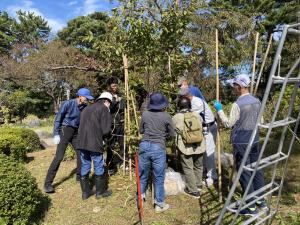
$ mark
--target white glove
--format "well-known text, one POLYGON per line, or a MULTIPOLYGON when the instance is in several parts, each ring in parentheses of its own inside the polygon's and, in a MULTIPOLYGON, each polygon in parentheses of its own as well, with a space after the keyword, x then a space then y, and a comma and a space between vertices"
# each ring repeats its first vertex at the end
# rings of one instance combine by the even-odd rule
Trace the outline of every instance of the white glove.
POLYGON ((57 144, 55 145, 59 144, 60 140, 60 136, 59 135, 55 135, 53 139, 54 144, 57 144))

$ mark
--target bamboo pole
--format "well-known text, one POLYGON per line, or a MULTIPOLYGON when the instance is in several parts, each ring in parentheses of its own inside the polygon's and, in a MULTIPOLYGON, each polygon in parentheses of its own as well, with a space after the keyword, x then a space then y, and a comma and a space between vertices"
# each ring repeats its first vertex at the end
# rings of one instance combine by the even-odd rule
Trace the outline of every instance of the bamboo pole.
POLYGON ((132 103, 134 113, 135 121, 137 127, 138 139, 140 136, 139 129, 139 125, 138 120, 136 107, 132 92, 130 92, 130 95, 132 103))
POLYGON ((267 58, 272 42, 273 36, 273 34, 271 34, 268 44, 264 57, 260 70, 257 80, 254 91, 253 95, 255 96, 257 92, 261 77, 267 58))
MULTIPOLYGON (((128 63, 127 56, 123 54, 123 58, 124 72, 124 80, 125 86, 126 102, 125 117, 126 130, 124 126, 124 141, 126 144, 127 137, 127 133, 128 127, 131 125, 128 122, 128 98, 129 100, 128 95, 128 63)), ((126 149, 124 146, 123 159, 123 175, 125 175, 126 169, 126 149)))
MULTIPOLYGON (((217 152, 218 170, 218 180, 219 202, 222 202, 222 182, 221 177, 222 179, 221 172, 221 157, 220 142, 220 138, 219 131, 217 131, 217 152)), ((215 32, 216 52, 216 100, 218 101, 220 100, 219 85, 219 60, 218 55, 219 55, 218 36, 218 32, 217 28, 215 32)))
POLYGON ((168 67, 170 78, 172 74, 171 71, 171 58, 169 54, 170 53, 167 53, 168 57, 168 67))
MULTIPOLYGON (((127 126, 128 130, 128 135, 132 134, 131 133, 131 125, 130 110, 130 104, 129 100, 131 99, 127 98, 128 99, 127 102, 127 112, 128 128, 127 126)), ((132 160, 130 156, 129 158, 129 178, 131 182, 132 180, 132 160)), ((128 152, 130 155, 131 151, 131 147, 129 144, 128 148, 128 152)), ((127 92, 129 92, 128 89, 129 89, 127 86, 127 92)), ((129 97, 129 93, 127 96, 129 97)))
POLYGON ((255 46, 253 58, 252 73, 251 81, 251 85, 250 90, 251 94, 253 94, 254 81, 255 81, 256 60, 257 50, 259 37, 259 33, 257 31, 256 33, 255 42, 255 46))

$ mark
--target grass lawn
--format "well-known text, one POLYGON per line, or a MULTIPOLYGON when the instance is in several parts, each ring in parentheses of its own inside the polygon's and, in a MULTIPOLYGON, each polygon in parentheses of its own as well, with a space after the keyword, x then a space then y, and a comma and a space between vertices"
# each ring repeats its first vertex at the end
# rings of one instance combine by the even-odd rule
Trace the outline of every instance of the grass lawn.
MULTIPOLYGON (((63 161, 54 182, 56 193, 49 195, 51 202, 50 206, 43 219, 42 224, 49 225, 98 225, 138 224, 138 215, 135 202, 135 191, 136 189, 134 176, 132 181, 129 180, 129 175, 123 175, 122 172, 111 177, 109 185, 113 192, 112 196, 106 199, 96 200, 94 196, 85 201, 81 201, 81 193, 80 184, 75 181, 75 174, 76 160, 63 161)), ((150 195, 144 205, 144 224, 157 225, 171 225, 200 224, 209 225, 214 224, 217 217, 222 208, 223 204, 218 202, 218 192, 213 188, 210 189, 204 188, 201 193, 201 199, 197 200, 183 194, 175 196, 166 196, 166 202, 170 205, 170 209, 164 213, 160 214, 155 214, 152 204, 150 195)), ((282 225, 289 224, 293 225, 300 224, 300 144, 295 141, 292 154, 290 158, 279 211, 273 223, 282 225)), ((55 154, 55 148, 51 147, 44 150, 28 154, 29 161, 26 165, 27 168, 37 180, 40 189, 42 189, 47 170, 55 154)), ((223 150, 227 152, 232 152, 229 142, 229 130, 221 130, 221 145, 223 150)), ((270 142, 267 146, 267 155, 277 150, 279 137, 273 136, 270 142)), ((33 129, 50 133, 52 132, 53 127, 47 124, 43 126, 33 129)), ((265 170, 266 180, 271 176, 270 170, 265 170)), ((226 196, 226 191, 228 188, 224 181, 224 199, 226 196)), ((223 171, 227 175, 230 171, 223 171)), ((230 221, 230 216, 225 220, 230 221)), ((284 148, 288 147, 286 142, 284 148)), ((279 178, 281 173, 278 170, 279 178)))

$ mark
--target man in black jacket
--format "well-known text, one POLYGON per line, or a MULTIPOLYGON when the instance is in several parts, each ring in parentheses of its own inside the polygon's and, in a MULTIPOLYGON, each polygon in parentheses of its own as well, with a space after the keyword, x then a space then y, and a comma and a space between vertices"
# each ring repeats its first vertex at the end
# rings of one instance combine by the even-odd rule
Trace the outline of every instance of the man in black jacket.
POLYGON ((89 179, 89 175, 91 168, 91 161, 93 161, 94 167, 95 178, 96 194, 97 199, 101 197, 109 197, 112 193, 108 188, 108 180, 105 174, 104 166, 103 151, 103 141, 106 136, 110 134, 111 128, 111 118, 109 110, 110 105, 112 101, 112 95, 107 92, 103 92, 98 99, 96 103, 87 107, 86 108, 81 115, 79 130, 79 142, 78 149, 80 149, 80 155, 82 164, 81 171, 81 180, 82 198, 83 200, 87 199, 90 195, 89 179))

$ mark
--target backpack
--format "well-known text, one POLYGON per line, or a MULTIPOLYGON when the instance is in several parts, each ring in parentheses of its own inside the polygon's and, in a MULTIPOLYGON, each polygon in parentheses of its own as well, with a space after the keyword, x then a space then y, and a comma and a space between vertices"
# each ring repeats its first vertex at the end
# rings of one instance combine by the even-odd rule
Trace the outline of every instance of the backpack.
POLYGON ((202 127, 202 123, 200 122, 199 118, 196 117, 193 112, 188 112, 184 113, 184 124, 182 134, 182 138, 185 144, 201 143, 203 139, 202 127))

